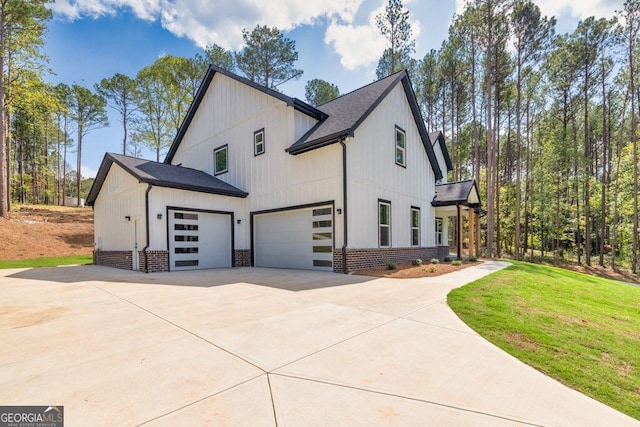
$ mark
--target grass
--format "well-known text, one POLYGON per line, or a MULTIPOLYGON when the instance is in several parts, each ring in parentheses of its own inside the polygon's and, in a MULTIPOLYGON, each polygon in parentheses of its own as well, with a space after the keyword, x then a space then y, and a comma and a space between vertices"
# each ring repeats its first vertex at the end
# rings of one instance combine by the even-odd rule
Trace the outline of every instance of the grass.
POLYGON ((0 260, 0 269, 21 268, 55 267, 61 265, 84 264, 92 264, 92 255, 88 255, 82 255, 62 257, 37 258, 33 259, 15 260, 0 260))
POLYGON ((467 324, 488 340, 517 358, 559 381, 636 419, 640 419, 640 288, 626 285, 619 282, 552 267, 513 261, 513 266, 453 291, 448 296, 448 304, 467 324))

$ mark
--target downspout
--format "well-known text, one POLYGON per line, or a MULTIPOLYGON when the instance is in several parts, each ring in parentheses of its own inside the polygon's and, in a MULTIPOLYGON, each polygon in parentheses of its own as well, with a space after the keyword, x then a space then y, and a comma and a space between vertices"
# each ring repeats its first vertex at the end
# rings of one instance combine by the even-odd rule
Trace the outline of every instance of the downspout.
POLYGON ((149 214, 149 194, 152 188, 152 184, 148 184, 147 190, 145 192, 145 214, 146 242, 146 246, 142 250, 145 255, 145 273, 149 273, 147 255, 147 251, 150 245, 150 237, 149 214))
POLYGON ((342 264, 343 268, 342 271, 344 274, 348 274, 347 263, 347 256, 346 252, 348 241, 348 211, 347 207, 348 203, 347 190, 347 153, 345 141, 345 138, 343 138, 338 142, 342 145, 343 163, 343 230, 344 234, 342 250, 342 264))

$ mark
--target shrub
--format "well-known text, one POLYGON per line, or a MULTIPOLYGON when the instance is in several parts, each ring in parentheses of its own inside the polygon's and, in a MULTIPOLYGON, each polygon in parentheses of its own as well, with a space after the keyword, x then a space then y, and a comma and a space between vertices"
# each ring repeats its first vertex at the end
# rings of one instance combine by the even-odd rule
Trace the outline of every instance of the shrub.
POLYGON ((454 260, 455 259, 450 256, 446 256, 444 259, 445 262, 450 262, 454 260))
POLYGON ((460 266, 462 265, 462 261, 460 260, 453 260, 451 263, 451 265, 456 266, 460 266))
POLYGON ((440 261, 436 258, 432 258, 430 261, 431 264, 438 264, 439 262, 440 261))
POLYGON ((437 269, 436 265, 431 265, 429 268, 429 272, 434 273, 437 269))
POLYGON ((417 266, 421 266, 423 263, 422 259, 418 259, 420 258, 416 259, 415 259, 412 261, 412 265, 417 266))
POLYGON ((386 265, 386 269, 389 270, 395 270, 397 268, 397 264, 394 262, 388 262, 386 265))
POLYGON ((472 262, 476 262, 478 261, 478 257, 477 256, 473 256, 469 258, 469 261, 472 262))

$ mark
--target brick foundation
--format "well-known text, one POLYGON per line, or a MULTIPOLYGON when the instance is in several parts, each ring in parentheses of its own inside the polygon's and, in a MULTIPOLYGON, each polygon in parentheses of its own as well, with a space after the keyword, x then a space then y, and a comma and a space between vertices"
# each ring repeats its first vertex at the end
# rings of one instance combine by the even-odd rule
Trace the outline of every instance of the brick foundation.
POLYGON ((166 250, 155 250, 151 251, 139 251, 139 267, 140 271, 149 273, 158 272, 164 272, 169 271, 169 252, 166 250))
POLYGON ((109 251, 97 250, 93 252, 93 264, 109 267, 131 270, 133 269, 133 251, 109 251))
MULTIPOLYGON (((438 247, 419 247, 397 248, 379 248, 357 249, 346 249, 346 256, 347 272, 384 265, 388 262, 394 262, 400 264, 405 263, 409 263, 413 260, 419 258, 426 262, 433 258, 437 258, 442 261, 448 254, 449 250, 447 246, 440 246, 438 247)), ((333 256, 333 267, 335 272, 343 272, 343 258, 341 249, 335 249, 333 256)))
POLYGON ((236 249, 234 252, 234 267, 251 267, 251 249, 239 249, 241 250, 236 249))

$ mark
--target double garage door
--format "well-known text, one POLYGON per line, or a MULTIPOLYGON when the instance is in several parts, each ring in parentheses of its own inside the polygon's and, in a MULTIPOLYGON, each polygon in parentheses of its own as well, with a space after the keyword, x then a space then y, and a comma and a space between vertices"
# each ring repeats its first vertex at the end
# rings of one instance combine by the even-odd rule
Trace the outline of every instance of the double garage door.
POLYGON ((317 207, 260 214, 254 215, 254 262, 256 267, 268 267, 302 269, 333 270, 334 229, 333 209, 331 205, 317 207))
POLYGON ((231 215, 198 211, 188 211, 169 209, 168 214, 168 226, 170 271, 181 270, 232 267, 232 248, 231 215))

